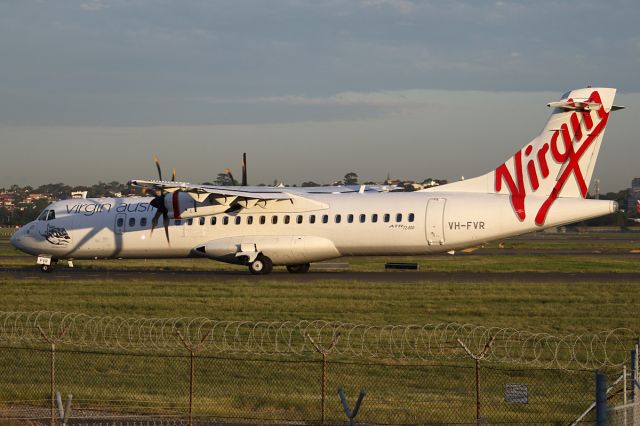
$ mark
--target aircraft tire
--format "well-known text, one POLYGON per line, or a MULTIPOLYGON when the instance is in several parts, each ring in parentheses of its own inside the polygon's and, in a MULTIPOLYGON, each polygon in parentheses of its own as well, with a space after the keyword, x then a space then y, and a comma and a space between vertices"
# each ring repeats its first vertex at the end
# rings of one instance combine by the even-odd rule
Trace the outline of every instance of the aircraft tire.
POLYGON ((249 264, 249 270, 251 274, 256 275, 265 275, 270 274, 273 268, 273 264, 270 258, 266 256, 262 255, 258 255, 254 261, 249 264))
POLYGON ((44 264, 40 266, 41 272, 45 273, 49 273, 53 272, 53 265, 44 265, 44 264))
POLYGON ((286 268, 289 273, 298 274, 304 273, 308 272, 310 268, 310 264, 308 263, 304 263, 306 264, 288 265, 287 264, 286 268))

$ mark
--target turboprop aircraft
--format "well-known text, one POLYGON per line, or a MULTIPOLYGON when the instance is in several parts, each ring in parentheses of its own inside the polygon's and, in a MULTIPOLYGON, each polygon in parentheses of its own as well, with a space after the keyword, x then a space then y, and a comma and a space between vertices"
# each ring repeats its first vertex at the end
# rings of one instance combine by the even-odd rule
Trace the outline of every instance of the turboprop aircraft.
POLYGON ((308 272, 310 263, 350 255, 420 255, 466 248, 490 241, 575 222, 615 212, 619 206, 613 201, 585 199, 610 113, 621 108, 613 105, 616 90, 611 88, 583 88, 566 93, 559 101, 547 104, 552 108, 551 116, 540 134, 503 163, 485 175, 415 192, 383 192, 364 186, 357 188, 284 188, 204 185, 162 180, 159 164, 160 180, 130 180, 131 185, 157 192, 155 197, 76 199, 55 202, 46 208, 39 217, 16 232, 10 241, 14 246, 37 257, 43 271, 49 271, 60 259, 129 258, 177 258, 198 257, 247 266, 252 274, 268 274, 274 265, 284 265, 290 273, 308 272), (161 217, 164 233, 155 230, 161 217))

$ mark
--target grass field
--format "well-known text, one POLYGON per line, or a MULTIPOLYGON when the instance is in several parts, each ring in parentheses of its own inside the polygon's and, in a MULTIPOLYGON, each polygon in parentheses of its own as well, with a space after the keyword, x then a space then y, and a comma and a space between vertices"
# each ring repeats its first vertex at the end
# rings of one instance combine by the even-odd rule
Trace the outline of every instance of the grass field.
MULTIPOLYGON (((571 333, 589 333, 623 327, 640 334, 640 282, 617 280, 615 272, 638 272, 640 259, 627 253, 638 245, 633 235, 619 241, 614 238, 568 238, 508 240, 503 246, 513 254, 477 254, 466 256, 435 256, 403 259, 378 257, 341 259, 350 263, 349 270, 381 271, 386 260, 417 261, 422 271, 521 271, 576 272, 569 282, 540 282, 502 279, 494 282, 443 283, 433 280, 381 283, 336 278, 313 282, 281 282, 277 277, 217 276, 210 281, 170 281, 170 275, 160 281, 144 277, 125 281, 110 279, 49 281, 45 275, 38 279, 16 280, 0 276, 0 311, 50 310, 131 317, 205 317, 224 320, 285 320, 320 319, 375 324, 422 324, 444 322, 458 322, 564 335, 571 333), (518 254, 518 249, 615 251, 621 255, 518 254), (585 271, 611 272, 611 278, 599 283, 580 281, 579 273, 585 271)), ((350 402, 354 400, 360 385, 368 389, 361 421, 378 422, 410 422, 419 416, 430 412, 429 422, 473 421, 475 405, 471 364, 458 366, 394 365, 362 360, 352 364, 332 363, 329 369, 330 404, 327 415, 334 421, 344 419, 334 390, 346 385, 350 402)), ((198 360, 196 412, 202 415, 245 416, 250 413, 259 419, 316 419, 318 410, 319 364, 306 361, 278 362, 259 358, 252 361, 221 360, 214 357, 198 360)), ((121 355, 114 357, 97 352, 78 354, 63 348, 59 356, 60 386, 77 395, 81 405, 108 406, 115 391, 125 400, 157 410, 184 413, 188 386, 188 358, 121 355)), ((541 415, 552 415, 566 423, 591 402, 593 373, 546 370, 509 370, 497 365, 483 370, 486 414, 490 420, 512 423, 518 421, 541 422, 541 415), (505 404, 502 394, 505 383, 528 383, 532 400, 525 408, 505 404)), ((0 349, 0 401, 32 398, 47 399, 47 353, 21 352, 0 349), (20 359, 20 368, 7 368, 20 359), (25 375, 35 379, 25 384, 25 375)), ((120 261, 76 261, 78 268, 192 269, 217 270, 236 267, 204 260, 120 261)), ((0 261, 5 266, 34 267, 32 258, 22 256, 0 239, 0 261)), ((496 251, 497 243, 486 247, 496 251)))
MULTIPOLYGON (((640 235, 620 234, 587 236, 559 234, 537 238, 508 240, 502 244, 513 254, 482 254, 482 248, 473 255, 446 255, 392 258, 380 257, 343 258, 351 271, 382 271, 386 261, 417 261, 422 271, 514 272, 512 271, 576 272, 572 282, 544 283, 513 281, 490 283, 439 283, 434 281, 388 284, 344 281, 338 274, 334 280, 310 283, 279 282, 277 277, 217 277, 211 282, 158 282, 144 279, 122 282, 114 280, 46 282, 46 275, 36 281, 16 281, 0 276, 0 310, 10 311, 57 310, 104 314, 165 317, 178 316, 206 316, 218 319, 335 319, 344 321, 386 323, 421 323, 445 321, 470 322, 486 325, 509 326, 537 331, 576 332, 624 327, 640 331, 640 299, 637 282, 618 282, 614 275, 603 283, 580 283, 579 272, 636 272, 640 270, 640 256, 626 253, 627 248, 635 245, 640 235), (533 255, 518 254, 518 250, 532 249, 554 249, 559 242, 568 247, 588 247, 604 251, 622 243, 625 253, 618 255, 584 255, 537 253, 533 255)), ((245 270, 245 268, 202 259, 174 260, 114 260, 76 261, 76 267, 90 269, 209 270, 245 270)), ((24 256, 9 245, 6 237, 0 240, 0 262, 7 267, 35 267, 33 258, 24 256)), ((487 246, 493 250, 499 243, 487 246)))
POLYGON ((142 279, 124 282, 108 280, 84 281, 13 281, 0 278, 0 311, 54 310, 102 315, 117 315, 149 317, 199 316, 227 320, 284 320, 319 319, 380 324, 422 324, 438 322, 458 322, 492 326, 512 327, 525 330, 558 334, 581 333, 624 327, 640 332, 640 283, 566 283, 507 282, 485 283, 440 283, 432 281, 386 284, 336 280, 308 283, 279 282, 276 278, 255 280, 248 276, 244 279, 217 279, 211 282, 156 282, 142 279))

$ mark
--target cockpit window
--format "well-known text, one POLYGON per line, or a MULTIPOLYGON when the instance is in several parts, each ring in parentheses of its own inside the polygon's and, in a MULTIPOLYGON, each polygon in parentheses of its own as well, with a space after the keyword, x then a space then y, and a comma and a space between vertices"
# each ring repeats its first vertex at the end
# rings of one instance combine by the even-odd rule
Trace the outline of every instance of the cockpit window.
POLYGON ((44 210, 38 217, 37 220, 43 221, 47 221, 55 219, 55 212, 54 210, 46 209, 48 210, 44 210))

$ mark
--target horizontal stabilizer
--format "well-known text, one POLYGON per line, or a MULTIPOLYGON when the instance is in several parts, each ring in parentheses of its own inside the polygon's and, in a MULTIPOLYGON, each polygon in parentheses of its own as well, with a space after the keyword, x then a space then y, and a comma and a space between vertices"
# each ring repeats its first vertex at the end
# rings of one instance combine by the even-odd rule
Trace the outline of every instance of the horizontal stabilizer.
POLYGON ((546 105, 552 108, 557 108, 565 110, 582 111, 594 111, 600 109, 602 106, 602 104, 594 102, 571 101, 567 100, 551 102, 546 105))

